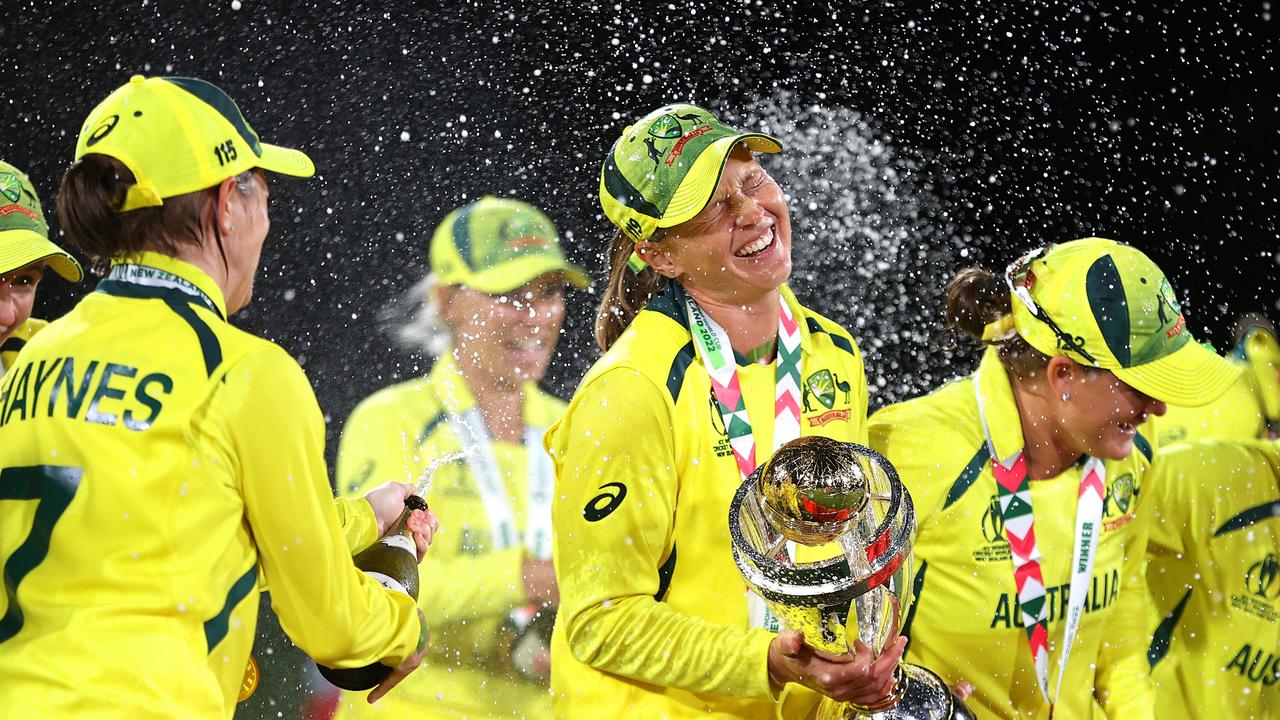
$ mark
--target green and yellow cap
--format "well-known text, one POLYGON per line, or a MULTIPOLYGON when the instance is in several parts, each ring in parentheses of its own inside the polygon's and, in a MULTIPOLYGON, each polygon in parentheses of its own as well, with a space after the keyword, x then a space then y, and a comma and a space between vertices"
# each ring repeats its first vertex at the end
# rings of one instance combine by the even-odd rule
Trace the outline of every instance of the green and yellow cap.
POLYGON ((0 161, 0 274, 5 274, 41 260, 59 275, 69 281, 77 282, 83 278, 82 268, 75 259, 48 239, 48 226, 39 199, 27 175, 11 164, 0 161))
MULTIPOLYGON (((1011 265, 1006 274, 1013 298, 1011 320, 1016 333, 1045 355, 1064 354, 1081 363, 1107 369, 1136 390, 1170 404, 1193 407, 1207 404, 1223 394, 1238 378, 1241 370, 1192 338, 1173 288, 1163 273, 1142 251, 1112 240, 1093 237, 1050 246, 1030 253, 1011 265)), ((1008 318, 988 325, 988 335, 996 335, 1008 318)))
POLYGON ((782 143, 767 134, 743 132, 722 123, 709 111, 691 104, 672 104, 657 109, 627 127, 612 147, 603 165, 599 189, 601 206, 608 219, 635 241, 647 239, 659 228, 673 227, 693 218, 706 206, 717 186, 728 156, 739 141, 755 152, 776 153, 782 151, 782 143))
POLYGON ((262 143, 233 100, 220 89, 204 80, 181 77, 146 77, 136 75, 95 107, 83 124, 75 150, 75 160, 93 152, 113 157, 130 169, 137 181, 129 190, 120 211, 163 205, 163 199, 209 188, 226 179, 255 168, 298 177, 313 176, 315 168, 310 158, 300 151, 262 143))
POLYGON ((586 289, 591 282, 583 268, 568 261, 559 243, 555 227, 546 215, 530 204, 517 200, 486 196, 479 200, 449 213, 434 232, 430 247, 430 263, 440 285, 460 285, 491 294, 505 293, 517 288, 545 273, 561 272, 568 283, 579 289, 586 289))

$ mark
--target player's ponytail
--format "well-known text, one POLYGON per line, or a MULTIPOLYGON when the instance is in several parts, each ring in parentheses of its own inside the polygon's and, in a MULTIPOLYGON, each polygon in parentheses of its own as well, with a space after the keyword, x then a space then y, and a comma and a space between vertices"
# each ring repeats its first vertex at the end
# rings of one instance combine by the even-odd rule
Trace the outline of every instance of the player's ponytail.
MULTIPOLYGON (((987 325, 1012 313, 1010 292, 1003 279, 985 268, 969 267, 958 271, 946 287, 946 321, 954 333, 966 336, 976 342, 985 344, 983 337, 987 325)), ((1002 364, 1009 373, 1018 379, 1031 379, 1046 368, 1050 358, 1031 346, 1017 333, 1011 336, 990 341, 996 348, 1002 364)))
MULTIPOLYGON (((595 327, 595 336, 601 349, 607 351, 656 292, 664 286, 667 280, 647 265, 639 274, 632 271, 627 262, 635 247, 634 243, 620 230, 614 236, 609 253, 609 278, 596 314, 595 327)), ((649 239, 656 242, 658 235, 649 239)))
POLYGON ((211 220, 210 195, 216 202, 217 186, 211 188, 164 199, 164 205, 119 212, 129 188, 136 182, 133 173, 117 159, 104 155, 90 153, 77 160, 64 174, 57 198, 57 215, 62 229, 70 240, 88 256, 97 270, 104 271, 113 258, 135 256, 146 249, 177 256, 181 245, 202 243, 203 226, 211 220))

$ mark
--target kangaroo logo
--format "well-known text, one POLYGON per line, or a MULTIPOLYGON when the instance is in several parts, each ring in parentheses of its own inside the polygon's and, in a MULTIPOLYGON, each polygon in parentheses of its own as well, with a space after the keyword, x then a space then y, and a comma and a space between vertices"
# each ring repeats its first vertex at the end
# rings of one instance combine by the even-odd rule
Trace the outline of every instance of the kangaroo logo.
POLYGON ((1280 576, 1280 558, 1274 553, 1268 553, 1263 559, 1250 566, 1245 577, 1246 588, 1255 596, 1268 600, 1273 600, 1280 595, 1280 586, 1275 582, 1280 576))
POLYGON ((714 388, 709 392, 709 405, 713 428, 720 436, 727 437, 728 435, 721 412, 719 402, 715 395, 714 388))
POLYGON ((988 544, 995 544, 1005 540, 1004 533, 1004 523, 1000 510, 998 496, 992 495, 982 519, 982 533, 988 544))
POLYGON ((662 157, 662 152, 656 146, 654 139, 651 137, 645 137, 643 140, 648 149, 647 152, 655 167, 656 168, 662 157))

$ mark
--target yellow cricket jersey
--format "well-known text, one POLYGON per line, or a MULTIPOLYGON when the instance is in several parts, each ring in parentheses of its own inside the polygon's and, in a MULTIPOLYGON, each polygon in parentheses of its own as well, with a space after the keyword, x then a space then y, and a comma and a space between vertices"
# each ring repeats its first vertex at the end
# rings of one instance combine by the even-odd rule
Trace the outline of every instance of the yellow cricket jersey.
MULTIPOLYGON (((427 500, 442 524, 422 565, 419 602, 431 626, 430 650, 422 667, 376 705, 367 704, 361 695, 344 694, 337 715, 341 720, 370 717, 429 718, 547 718, 550 706, 547 687, 522 678, 511 667, 497 638, 508 612, 527 603, 522 578, 523 546, 500 549, 491 543, 489 519, 477 483, 465 463, 452 463, 438 467, 427 500)), ((476 403, 453 359, 447 355, 438 360, 428 376, 385 388, 362 401, 345 423, 338 460, 339 490, 352 496, 388 481, 414 482, 434 459, 463 449, 448 416, 474 408, 476 403)), ((524 530, 528 475, 525 445, 495 441, 493 449, 520 532, 524 530)), ((565 404, 529 382, 525 388, 524 420, 531 427, 548 427, 560 417, 565 404)))
MULTIPOLYGON (((774 718, 776 704, 767 680, 767 650, 774 634, 749 627, 746 588, 732 558, 727 509, 741 479, 706 371, 690 338, 682 287, 669 282, 584 378, 563 420, 548 433, 547 442, 556 464, 557 486, 553 506, 556 566, 562 602, 552 641, 553 709, 557 718, 604 720, 627 718, 650 720, 702 717, 774 718)), ((793 310, 801 332, 803 403, 801 433, 864 443, 867 395, 862 357, 846 330, 802 306, 784 285, 783 298, 793 310)), ((740 364, 737 369, 760 460, 772 452, 776 368, 772 365, 740 364)))
POLYGON ((0 376, 4 375, 7 368, 12 365, 19 352, 36 333, 49 324, 45 321, 32 318, 19 325, 9 337, 0 346, 0 376))
POLYGON ((302 370, 280 347, 228 325, 222 295, 211 278, 191 264, 146 252, 129 265, 118 265, 93 293, 27 343, 0 385, 0 552, 6 591, 0 605, 0 709, 49 717, 228 718, 232 715, 254 636, 260 579, 269 584, 282 626, 298 646, 324 664, 348 668, 380 660, 397 664, 417 647, 423 632, 410 599, 384 590, 353 567, 350 545, 371 540, 368 524, 344 539, 338 515, 372 517, 358 502, 335 506, 325 476, 322 415, 302 370))
POLYGON ((1157 688, 1157 717, 1164 720, 1211 718, 1258 719, 1280 717, 1280 446, 1275 441, 1211 441, 1183 442, 1160 450, 1142 488, 1153 512, 1149 551, 1152 565, 1147 575, 1159 614, 1148 656, 1157 688))
MULTIPOLYGON (((1047 718, 1049 709, 1039 689, 1018 602, 1009 545, 1004 535, 990 455, 974 390, 977 383, 996 453, 1005 458, 1023 446, 1021 425, 1009 379, 993 352, 986 353, 976 375, 948 384, 928 395, 882 409, 870 419, 871 444, 895 465, 914 500, 919 529, 915 547, 915 601, 904 625, 910 639, 907 660, 930 668, 950 684, 968 680, 976 690, 968 703, 979 718, 1047 718)), ((1153 700, 1145 653, 1144 625, 1146 596, 1141 573, 1145 526, 1141 521, 1140 492, 1151 448, 1139 434, 1134 452, 1124 461, 1107 460, 1102 539, 1095 560, 1090 590, 1055 711, 1055 718, 1090 718, 1096 700, 1111 718, 1150 718, 1153 700)), ((1030 481, 1036 533, 1047 593, 1051 691, 1057 682, 1070 581, 1081 464, 1052 479, 1030 481)))
POLYGON ((1189 407, 1169 406, 1166 414, 1153 419, 1161 446, 1185 440, 1194 440, 1215 438, 1230 439, 1262 439, 1267 437, 1268 423, 1258 382, 1253 373, 1245 371, 1239 378, 1220 398, 1205 406, 1193 408, 1189 407))

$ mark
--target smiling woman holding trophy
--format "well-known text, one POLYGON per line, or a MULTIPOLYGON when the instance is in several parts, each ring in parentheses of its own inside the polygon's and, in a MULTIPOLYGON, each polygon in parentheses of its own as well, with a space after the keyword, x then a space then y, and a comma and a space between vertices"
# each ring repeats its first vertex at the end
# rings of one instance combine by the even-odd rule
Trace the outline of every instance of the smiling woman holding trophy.
POLYGON ((735 131, 705 109, 684 104, 661 107, 628 127, 605 158, 599 192, 605 215, 619 228, 610 251, 610 276, 597 318, 597 338, 605 352, 580 385, 563 420, 547 433, 557 477, 553 514, 556 567, 562 601, 552 641, 553 710, 560 718, 775 718, 780 694, 807 692, 796 683, 844 699, 874 702, 891 692, 902 640, 894 637, 878 662, 867 647, 839 655, 820 654, 793 632, 779 633, 761 598, 748 591, 733 562, 726 518, 730 501, 743 480, 783 442, 807 434, 859 442, 865 439, 866 388, 861 355, 844 329, 801 305, 785 284, 791 269, 791 229, 785 195, 751 154, 780 152, 781 143, 765 134, 735 131))

